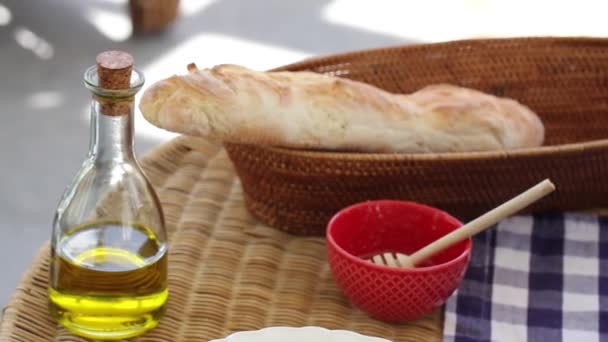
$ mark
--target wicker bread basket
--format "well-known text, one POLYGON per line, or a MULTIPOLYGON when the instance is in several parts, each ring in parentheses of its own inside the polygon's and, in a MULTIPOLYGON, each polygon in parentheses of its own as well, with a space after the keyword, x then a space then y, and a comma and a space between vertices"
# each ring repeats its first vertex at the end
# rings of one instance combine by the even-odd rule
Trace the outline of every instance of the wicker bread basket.
POLYGON ((445 82, 477 89, 496 95, 514 98, 527 105, 540 115, 546 127, 546 141, 544 147, 505 152, 425 154, 381 154, 305 151, 236 144, 225 144, 242 183, 247 207, 258 218, 271 226, 297 234, 322 234, 329 218, 339 209, 359 201, 390 198, 416 201, 437 207, 465 220, 486 211, 544 178, 550 177, 558 187, 558 191, 530 208, 529 211, 570 210, 608 205, 608 66, 608 39, 582 38, 538 38, 469 40, 388 48, 342 54, 312 59, 279 68, 283 70, 307 70, 364 81, 394 93, 408 93, 430 84, 445 82))

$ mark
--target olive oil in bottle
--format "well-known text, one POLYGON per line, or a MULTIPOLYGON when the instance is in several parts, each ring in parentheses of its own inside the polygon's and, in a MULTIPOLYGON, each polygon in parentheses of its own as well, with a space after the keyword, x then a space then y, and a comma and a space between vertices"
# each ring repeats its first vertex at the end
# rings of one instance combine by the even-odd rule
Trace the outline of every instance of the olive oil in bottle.
POLYGON ((141 329, 146 330, 155 327, 162 316, 168 294, 166 280, 167 267, 166 244, 158 241, 151 230, 143 226, 126 226, 110 223, 93 223, 93 224, 75 228, 63 237, 51 256, 51 286, 49 290, 51 314, 62 324, 70 329, 79 329, 82 335, 98 338, 96 331, 85 331, 83 327, 87 326, 89 330, 102 329, 109 338, 113 331, 118 331, 122 338, 139 334, 141 329))
POLYGON ((100 54, 97 59, 97 65, 89 68, 85 74, 85 85, 93 94, 91 110, 92 135, 88 155, 79 172, 62 197, 55 216, 53 228, 49 284, 49 306, 51 315, 67 329, 75 334, 95 339, 121 339, 139 335, 157 326, 163 314, 168 297, 167 278, 167 247, 164 220, 160 204, 152 186, 138 165, 133 150, 133 97, 143 84, 143 75, 132 67, 132 57, 126 53, 113 51, 100 54))

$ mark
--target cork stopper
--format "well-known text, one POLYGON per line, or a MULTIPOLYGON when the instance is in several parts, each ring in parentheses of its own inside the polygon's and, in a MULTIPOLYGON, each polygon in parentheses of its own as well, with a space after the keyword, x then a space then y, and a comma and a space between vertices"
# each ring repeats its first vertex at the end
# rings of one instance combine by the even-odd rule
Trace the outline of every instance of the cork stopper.
POLYGON ((98 77, 98 86, 107 89, 128 89, 130 86, 131 74, 133 66, 133 57, 128 53, 120 51, 106 51, 101 53, 96 57, 96 61, 98 77))
MULTIPOLYGON (((96 58, 96 62, 98 82, 98 87, 105 89, 118 90, 129 89, 131 85, 131 75, 133 68, 133 58, 130 54, 120 51, 106 51, 99 54, 96 58)), ((128 115, 131 111, 133 104, 132 98, 111 98, 98 96, 97 100, 101 105, 101 114, 111 116, 117 116, 128 115)))

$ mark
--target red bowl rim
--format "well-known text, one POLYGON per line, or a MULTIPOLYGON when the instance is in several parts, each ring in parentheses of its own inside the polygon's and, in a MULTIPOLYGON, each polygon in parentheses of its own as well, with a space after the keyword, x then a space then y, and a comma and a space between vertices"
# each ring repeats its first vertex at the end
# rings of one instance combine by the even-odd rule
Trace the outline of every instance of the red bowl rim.
POLYGON ((432 266, 409 268, 398 268, 371 263, 349 253, 336 243, 331 233, 337 219, 345 213, 363 206, 375 203, 381 205, 391 203, 396 203, 402 205, 409 206, 410 208, 415 207, 426 210, 430 210, 443 213, 449 217, 462 225, 461 221, 455 218, 444 211, 433 207, 411 201, 389 200, 371 200, 353 204, 340 210, 332 217, 327 225, 326 234, 327 243, 337 250, 342 255, 360 265, 374 269, 399 273, 423 273, 440 271, 451 267, 455 264, 460 262, 470 254, 472 247, 472 239, 468 238, 465 248, 461 254, 447 262, 432 266))

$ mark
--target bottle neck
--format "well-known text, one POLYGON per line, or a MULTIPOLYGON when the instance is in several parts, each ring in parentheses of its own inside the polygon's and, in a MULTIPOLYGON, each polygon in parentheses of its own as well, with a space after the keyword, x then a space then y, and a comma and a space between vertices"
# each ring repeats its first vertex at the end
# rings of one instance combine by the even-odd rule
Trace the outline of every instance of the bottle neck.
POLYGON ((116 112, 108 109, 108 103, 99 102, 105 100, 94 97, 91 106, 91 136, 89 154, 95 161, 105 162, 116 161, 126 161, 134 159, 133 136, 133 113, 134 103, 133 98, 126 100, 122 99, 120 103, 121 109, 120 114, 115 114, 116 112))

